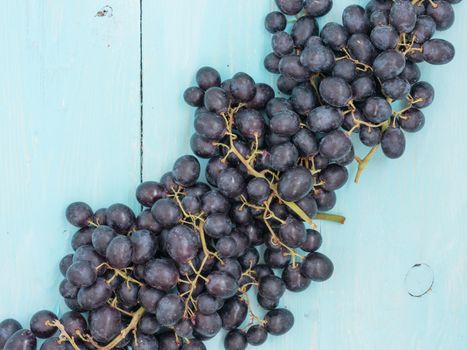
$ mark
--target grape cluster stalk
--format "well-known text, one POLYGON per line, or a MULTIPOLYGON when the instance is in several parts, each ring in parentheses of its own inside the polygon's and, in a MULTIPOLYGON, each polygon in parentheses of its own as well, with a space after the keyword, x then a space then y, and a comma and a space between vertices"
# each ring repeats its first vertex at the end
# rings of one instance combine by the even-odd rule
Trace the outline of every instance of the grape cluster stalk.
POLYGON ((278 75, 277 85, 280 95, 269 85, 255 82, 248 73, 240 72, 223 81, 215 67, 201 67, 196 73, 196 85, 186 89, 183 96, 186 103, 195 108, 190 144, 194 155, 181 155, 159 181, 145 181, 136 188, 136 197, 142 209, 138 214, 121 202, 95 211, 85 202, 74 202, 66 208, 66 219, 77 229, 71 240, 72 253, 62 258, 58 267, 63 276, 58 290, 70 310, 59 316, 48 310, 37 311, 32 317, 28 329, 12 318, 0 322, 0 350, 37 350, 38 339, 45 339, 40 350, 108 350, 115 349, 162 350, 206 350, 205 342, 225 328, 224 349, 241 350, 266 343, 268 337, 286 334, 295 325, 292 312, 280 304, 285 291, 300 292, 333 276, 334 267, 331 259, 318 251, 323 241, 315 222, 322 219, 344 224, 345 217, 330 213, 336 203, 336 191, 348 182, 348 165, 357 161, 356 183, 378 148, 389 158, 398 158, 405 152, 405 134, 420 131, 426 122, 422 110, 434 101, 434 89, 430 83, 422 81, 418 63, 445 64, 455 58, 454 46, 445 40, 434 38, 435 32, 448 29, 455 22, 453 5, 462 0, 370 0, 366 6, 351 5, 344 9, 341 23, 328 22, 321 27, 317 19, 332 10, 332 0, 275 0, 278 10, 267 14, 264 23, 266 30, 272 34, 272 51, 264 59, 265 70, 278 75), (355 155, 354 144, 356 139, 371 149, 363 158, 355 155), (203 167, 198 158, 206 159, 203 167))

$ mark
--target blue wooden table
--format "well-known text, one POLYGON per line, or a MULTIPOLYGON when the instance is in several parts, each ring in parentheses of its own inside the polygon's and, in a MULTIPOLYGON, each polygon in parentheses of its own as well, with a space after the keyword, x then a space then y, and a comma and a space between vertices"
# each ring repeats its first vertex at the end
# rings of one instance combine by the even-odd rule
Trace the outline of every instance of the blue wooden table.
MULTIPOLYGON (((192 129, 192 111, 181 99, 182 91, 193 82, 193 74, 200 65, 213 65, 226 77, 238 71, 248 71, 256 80, 273 84, 274 79, 262 66, 263 56, 270 51, 268 35, 262 25, 265 14, 275 8, 272 0, 100 0, 46 1, 4 1, 0 15, 1 72, 0 93, 0 319, 15 316, 25 325, 35 310, 45 308, 64 311, 57 289, 60 278, 57 267, 60 257, 70 251, 69 240, 74 230, 64 220, 64 209, 70 201, 85 200, 96 209, 119 201, 138 209, 133 190, 141 180, 158 179, 179 155, 190 152, 188 142, 192 129)), ((296 325, 287 335, 270 340, 259 349, 384 350, 400 349, 455 350, 467 349, 467 222, 466 179, 467 145, 465 131, 467 1, 456 6, 458 20, 450 30, 439 35, 456 44, 457 56, 450 65, 438 67, 422 65, 423 78, 434 83, 437 99, 426 111, 427 123, 423 131, 408 137, 408 147, 403 158, 392 162, 378 153, 363 175, 359 185, 350 182, 339 191, 336 212, 348 217, 345 226, 322 222, 320 229, 325 239, 322 251, 334 260, 336 271, 330 282, 312 285, 304 294, 287 294, 282 303, 296 314, 296 325), (410 296, 429 287, 433 278, 432 289, 420 297, 410 296)), ((341 11, 352 1, 338 0, 331 13, 320 21, 339 20, 341 11)), ((221 349, 221 337, 208 342, 210 349, 221 349)), ((368 151, 361 146, 356 153, 363 155, 368 151)))

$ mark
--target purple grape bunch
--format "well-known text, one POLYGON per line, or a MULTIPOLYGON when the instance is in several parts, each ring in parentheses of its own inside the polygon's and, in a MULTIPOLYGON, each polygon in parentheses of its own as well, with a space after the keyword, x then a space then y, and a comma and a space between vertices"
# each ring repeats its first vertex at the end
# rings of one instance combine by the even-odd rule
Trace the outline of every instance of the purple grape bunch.
POLYGON ((344 10, 341 24, 329 22, 320 29, 317 19, 332 10, 332 0, 276 0, 278 10, 267 14, 264 27, 272 34, 272 52, 265 57, 264 64, 269 72, 278 74, 277 87, 286 97, 277 97, 273 88, 241 72, 224 81, 213 67, 201 67, 196 74, 196 85, 185 90, 183 99, 195 109, 193 136, 190 141, 192 152, 204 162, 191 155, 181 156, 160 180, 143 182, 136 188, 136 197, 142 208, 138 215, 126 205, 119 203, 94 211, 84 202, 71 203, 66 210, 66 218, 77 230, 71 240, 72 252, 61 259, 59 269, 63 277, 58 290, 70 310, 59 316, 46 309, 33 314, 28 329, 12 318, 0 322, 0 350, 37 350, 38 339, 44 339, 40 350, 109 350, 113 349, 166 350, 206 350, 205 341, 225 330, 224 346, 226 350, 240 350, 265 343, 268 337, 286 334, 294 324, 294 314, 280 304, 285 291, 300 292, 331 277, 334 267, 330 259, 318 251, 322 243, 315 220, 328 220, 343 223, 343 216, 326 213, 336 205, 336 192, 349 180, 348 165, 355 160, 359 163, 356 182, 379 145, 388 158, 399 158, 405 150, 405 132, 418 132, 426 123, 422 109, 433 103, 434 89, 428 82, 420 81, 419 63, 446 64, 454 57, 454 47, 445 40, 433 38, 436 30, 447 30, 454 22, 453 5, 461 0, 371 0, 366 7, 351 5, 344 10), (370 151, 364 159, 355 156, 352 137, 354 133, 370 151), (261 310, 253 308, 250 298, 255 298, 261 310))

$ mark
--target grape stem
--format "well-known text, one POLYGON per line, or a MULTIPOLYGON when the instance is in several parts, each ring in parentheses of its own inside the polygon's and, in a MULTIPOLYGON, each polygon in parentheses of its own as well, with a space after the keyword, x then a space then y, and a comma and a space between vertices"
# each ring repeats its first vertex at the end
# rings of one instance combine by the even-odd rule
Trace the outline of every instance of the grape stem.
POLYGON ((340 224, 344 224, 346 219, 345 217, 340 215, 334 214, 321 213, 317 213, 314 218, 318 220, 323 220, 335 222, 340 224))
POLYGON ((45 324, 46 325, 50 327, 54 327, 58 329, 60 332, 59 339, 59 343, 62 343, 66 341, 69 342, 72 347, 76 350, 80 350, 80 349, 77 345, 74 339, 74 337, 70 336, 66 331, 62 323, 58 320, 53 320, 55 321, 46 321, 45 324))
POLYGON ((127 327, 122 330, 121 329, 120 335, 119 335, 115 338, 108 344, 102 347, 98 347, 99 350, 110 350, 115 348, 131 331, 135 330, 141 318, 145 312, 145 308, 141 307, 135 312, 134 312, 131 320, 127 327))
POLYGON ((362 173, 367 166, 370 160, 376 151, 379 145, 377 145, 373 147, 372 148, 368 154, 367 154, 363 160, 361 158, 357 157, 355 157, 356 162, 357 160, 358 166, 357 174, 356 174, 354 182, 357 183, 358 183, 362 173))
POLYGON ((122 269, 122 270, 114 268, 107 263, 105 262, 96 267, 96 270, 98 270, 102 268, 102 267, 106 267, 107 269, 111 270, 115 273, 114 274, 110 279, 105 282, 109 284, 118 276, 122 277, 126 282, 128 287, 130 282, 137 285, 141 287, 145 285, 141 282, 129 276, 125 271, 130 269, 131 268, 122 269))

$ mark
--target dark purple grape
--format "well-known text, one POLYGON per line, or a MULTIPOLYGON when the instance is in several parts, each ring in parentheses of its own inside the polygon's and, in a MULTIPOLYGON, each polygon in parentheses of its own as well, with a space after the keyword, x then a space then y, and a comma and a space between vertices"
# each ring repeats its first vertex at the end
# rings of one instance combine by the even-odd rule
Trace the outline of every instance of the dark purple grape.
POLYGON ((229 236, 224 236, 226 237, 222 237, 217 241, 216 245, 216 249, 222 258, 232 257, 236 255, 235 254, 237 247, 235 239, 229 236))
POLYGON ((211 237, 217 239, 230 234, 232 230, 232 223, 230 219, 226 214, 222 213, 213 213, 206 217, 204 228, 206 234, 211 237))
POLYGON ((179 278, 179 274, 177 268, 169 260, 160 258, 161 259, 154 259, 148 262, 145 267, 144 274, 144 279, 148 285, 154 288, 164 291, 168 291, 174 287, 177 283, 179 278))
POLYGON ((288 110, 293 110, 293 107, 290 101, 284 98, 279 97, 275 97, 269 101, 266 107, 266 111, 268 116, 271 118, 278 113, 288 110))
POLYGON ((369 147, 372 147, 377 145, 381 143, 382 136, 382 132, 380 128, 374 128, 363 126, 360 130, 359 134, 359 138, 361 142, 365 145, 369 147))
POLYGON ((333 68, 332 72, 332 76, 344 79, 348 83, 352 82, 355 78, 357 74, 357 65, 348 59, 342 59, 337 61, 333 68))
POLYGON ((115 231, 110 227, 105 225, 100 225, 93 230, 92 235, 92 244, 95 250, 101 255, 105 256, 107 247, 115 236, 117 235, 115 231))
POLYGON ((405 67, 405 57, 399 52, 395 50, 388 50, 383 52, 377 56, 373 63, 373 67, 374 73, 377 77, 383 80, 386 80, 394 78, 400 74, 401 74, 405 67))
POLYGON ((268 14, 265 19, 265 29, 271 33, 274 33, 279 31, 283 31, 286 28, 287 22, 286 16, 282 13, 278 11, 273 11, 268 14))
POLYGON ((282 273, 282 279, 284 282, 287 289, 294 292, 300 292, 308 288, 311 283, 311 280, 303 275, 300 270, 302 264, 296 264, 296 266, 290 265, 285 268, 282 273))
POLYGON ((36 338, 30 330, 20 329, 10 336, 4 345, 3 350, 36 350, 37 342, 36 338))
POLYGON ((336 165, 345 166, 343 167, 347 166, 352 163, 355 159, 355 151, 353 146, 352 146, 348 153, 340 158, 335 160, 336 165))
POLYGON ((247 108, 249 109, 243 109, 238 112, 235 117, 235 125, 241 135, 248 139, 253 140, 257 138, 261 138, 264 134, 265 130, 265 124, 264 119, 261 113, 257 110, 247 108))
POLYGON ((391 98, 393 100, 398 100, 406 98, 410 91, 411 86, 410 86, 409 82, 401 78, 398 77, 384 81, 381 85, 384 96, 391 98))
POLYGON ((170 227, 176 225, 182 218, 182 213, 179 207, 175 201, 168 198, 164 198, 157 201, 151 208, 151 212, 156 221, 160 223, 164 227, 170 227))
MULTIPOLYGON (((40 350, 69 350, 70 348, 70 344, 66 342, 61 342, 58 337, 53 337, 43 341, 45 342, 41 345, 40 350)), ((2 345, 0 342, 0 346, 2 345)))
POLYGON ((219 87, 211 87, 205 92, 204 97, 204 105, 208 111, 213 112, 218 114, 226 112, 229 106, 229 98, 226 91, 219 87))
POLYGON ((208 293, 203 293, 197 297, 197 303, 198 311, 204 314, 208 315, 218 311, 223 305, 223 299, 220 299, 213 296, 208 293))
POLYGON ((387 157, 393 159, 398 158, 404 153, 405 149, 405 143, 406 145, 405 137, 402 131, 397 127, 395 128, 391 126, 384 131, 382 136, 381 145, 383 152, 387 157))
POLYGON ((159 344, 157 340, 154 336, 150 335, 142 334, 137 334, 132 342, 132 345, 133 343, 135 349, 142 350, 156 350, 160 349, 159 344))
POLYGON ((422 129, 425 123, 425 118, 423 112, 415 108, 411 108, 403 113, 399 120, 399 124, 404 131, 411 132, 416 132, 422 129))
POLYGON ((367 13, 372 13, 376 11, 388 11, 390 10, 393 3, 393 1, 391 0, 371 0, 367 3, 366 8, 367 13))
POLYGON ((91 244, 92 240, 92 234, 94 230, 94 227, 82 227, 74 234, 71 240, 71 245, 73 250, 77 250, 80 246, 87 245, 91 244))
POLYGON ((313 178, 310 171, 304 167, 300 166, 297 166, 286 171, 281 177, 279 181, 278 188, 278 192, 280 196, 283 200, 288 201, 294 202, 299 200, 306 196, 309 193, 313 186, 313 178))
POLYGON ((281 144, 273 146, 270 152, 270 164, 272 168, 278 171, 284 171, 292 167, 297 162, 298 158, 298 151, 294 145, 290 142, 286 142, 281 144))
POLYGON ((78 337, 78 333, 85 334, 87 333, 87 327, 88 329, 87 323, 85 319, 79 312, 74 311, 70 311, 63 314, 60 319, 60 322, 63 326, 67 334, 72 337, 78 337))
POLYGON ((210 158, 215 156, 219 154, 219 149, 217 145, 215 145, 215 141, 207 139, 196 133, 191 136, 190 142, 190 146, 194 154, 201 158, 210 158))
POLYGON ((293 327, 294 323, 294 316, 289 310, 285 309, 277 309, 269 311, 265 316, 264 319, 266 323, 265 327, 268 332, 273 335, 281 335, 286 333, 293 327))
POLYGON ((316 252, 310 252, 305 258, 302 262, 302 265, 300 269, 301 273, 306 277, 316 282, 321 282, 326 280, 330 278, 333 273, 334 269, 332 261, 328 257, 323 254, 316 252))
POLYGON ((154 233, 158 233, 162 231, 162 226, 155 220, 151 213, 150 209, 145 209, 140 213, 136 219, 136 225, 138 229, 145 229, 150 231, 154 233))
POLYGON ((218 191, 212 190, 214 191, 210 191, 203 195, 202 200, 202 209, 205 215, 209 215, 213 213, 227 213, 230 208, 230 204, 228 200, 218 191))
POLYGON ((300 128, 300 118, 298 114, 292 111, 286 111, 276 113, 270 120, 270 124, 269 126, 272 132, 282 136, 292 136, 298 132, 300 128))
POLYGON ((318 106, 318 102, 315 94, 311 88, 308 84, 300 84, 293 89, 291 94, 290 101, 292 104, 294 111, 302 116, 306 116, 310 111, 318 106))
POLYGON ((159 345, 159 350, 180 350, 182 345, 181 343, 176 337, 173 331, 167 331, 157 336, 157 340, 159 345))
POLYGON ((305 46, 308 39, 312 36, 318 34, 318 24, 315 18, 310 16, 303 16, 298 19, 293 26, 291 32, 292 40, 293 38, 295 48, 303 49, 305 46))
POLYGON ((211 338, 215 336, 220 330, 222 326, 222 321, 218 313, 214 313, 209 315, 205 315, 198 312, 195 317, 194 322, 194 328, 195 332, 205 338, 211 338))
POLYGON ((164 197, 166 195, 165 190, 162 185, 154 181, 147 181, 140 184, 137 188, 136 193, 136 197, 139 203, 141 203, 143 206, 150 207, 159 199, 164 197))
POLYGON ((289 95, 290 95, 295 87, 298 86, 299 82, 291 78, 287 77, 283 75, 278 76, 277 85, 278 90, 284 94, 289 95))
POLYGON ((84 287, 91 286, 96 281, 97 277, 97 273, 95 269, 88 261, 75 261, 68 269, 66 275, 67 279, 73 284, 79 287, 84 287))
POLYGON ((306 230, 303 222, 296 219, 292 217, 288 217, 284 223, 280 225, 278 232, 280 238, 283 243, 288 246, 292 248, 296 248, 300 246, 306 239, 306 230))
POLYGON ((399 33, 395 30, 393 26, 389 25, 378 25, 371 31, 370 38, 375 47, 383 51, 396 48, 399 41, 399 33))
POLYGON ((328 211, 332 209, 335 205, 336 203, 336 195, 334 191, 327 191, 320 189, 314 191, 313 196, 315 199, 317 204, 320 211, 328 211))
POLYGON ((295 15, 299 13, 302 10, 303 6, 303 0, 275 0, 275 2, 277 6, 281 12, 287 15, 295 15))
MULTIPOLYGON (((275 93, 272 87, 267 84, 261 83, 257 83, 256 86, 256 92, 254 98, 247 103, 247 107, 250 108, 258 110, 264 109, 269 101, 270 100, 275 97, 275 93)), ((238 118, 238 114, 237 112, 236 119, 238 118)))
POLYGON ((177 225, 170 230, 167 236, 166 241, 166 250, 170 257, 178 263, 186 263, 194 258, 197 254, 200 247, 200 243, 199 236, 189 227, 185 225, 177 225))
POLYGON ((319 249, 322 243, 322 238, 321 234, 317 231, 312 229, 307 229, 307 237, 304 243, 303 242, 300 248, 305 251, 308 252, 313 252, 319 249))
POLYGON ((226 299, 231 297, 237 293, 238 287, 238 283, 229 273, 216 271, 210 273, 207 277, 208 281, 206 283, 206 288, 208 292, 214 296, 219 298, 226 299))
POLYGON ((176 335, 187 338, 192 336, 193 330, 193 325, 190 319, 181 319, 174 327, 174 328, 176 335))
POLYGON ((217 179, 217 186, 220 192, 225 196, 229 198, 234 198, 238 196, 244 192, 245 186, 243 175, 235 168, 227 168, 220 173, 217 179))
POLYGON ((410 61, 406 61, 406 65, 399 77, 406 80, 412 85, 419 81, 421 76, 421 72, 417 64, 410 61))
POLYGON ((108 305, 106 305, 98 309, 90 312, 89 317, 89 326, 90 332, 94 340, 103 343, 108 343, 116 337, 120 332, 123 327, 122 317, 119 311, 115 309, 108 305))
POLYGON ((276 276, 272 275, 268 275, 263 277, 259 281, 258 290, 258 294, 266 298, 273 299, 279 299, 284 294, 285 290, 285 285, 282 279, 276 276))
POLYGON ((264 326, 258 325, 254 325, 250 327, 246 333, 247 341, 250 345, 257 346, 262 345, 267 339, 267 335, 268 335, 267 331, 264 326))
POLYGON ((454 58, 455 54, 455 49, 453 45, 449 42, 443 39, 430 39, 423 44, 423 59, 427 62, 431 64, 436 65, 446 64, 450 62, 454 58))
POLYGON ((389 24, 389 11, 381 10, 376 10, 372 12, 371 13, 369 18, 371 27, 383 26, 389 24))
POLYGON ((68 254, 61 259, 59 265, 60 272, 61 272, 63 276, 66 276, 66 272, 70 266, 73 262, 73 254, 68 254))
POLYGON ((284 90, 291 90, 290 87, 293 89, 296 86, 297 82, 303 82, 308 80, 309 72, 307 68, 303 66, 300 60, 300 57, 296 55, 286 55, 280 59, 279 66, 279 71, 283 77, 292 81, 289 88, 284 90))
POLYGON ((331 0, 305 0, 304 8, 307 14, 314 17, 318 17, 323 16, 328 13, 331 9, 333 5, 333 1, 331 0))
POLYGON ((186 343, 182 346, 181 350, 207 350, 206 346, 199 340, 195 338, 194 339, 190 339, 190 343, 186 343))
POLYGON ((226 127, 224 119, 216 114, 212 112, 205 112, 197 115, 195 119, 194 126, 195 130, 198 134, 204 138, 211 140, 219 140, 224 136, 226 131, 226 127))
POLYGON ((249 199, 253 200, 256 203, 262 203, 268 198, 270 194, 270 189, 269 184, 265 179, 259 178, 253 178, 253 179, 249 181, 246 188, 249 199))
MULTIPOLYGON (((349 35, 346 29, 341 25, 337 23, 333 22, 329 22, 323 27, 321 31, 320 36, 324 44, 325 44, 335 51, 338 51, 345 47, 348 39, 349 35)), ((318 1, 314 0, 312 1, 318 1)))
POLYGON ((110 265, 115 268, 119 269, 128 268, 132 261, 133 248, 132 244, 130 240, 127 236, 122 235, 118 235, 112 239, 108 246, 106 250, 106 257, 110 265))
POLYGON ((320 144, 320 154, 329 159, 338 159, 344 156, 351 150, 352 144, 348 136, 343 132, 339 130, 334 130, 321 139, 320 144))
POLYGON ((84 287, 79 289, 77 296, 77 300, 80 306, 85 310, 92 310, 100 307, 106 304, 108 300, 112 295, 112 289, 110 285, 102 278, 98 278, 94 284, 88 287, 84 287))
POLYGON ((300 57, 300 61, 304 67, 308 68, 312 72, 327 72, 331 70, 335 63, 335 55, 331 49, 323 45, 319 44, 316 44, 311 46, 309 45, 301 52, 300 57))
POLYGON ((183 97, 185 102, 189 105, 193 107, 201 107, 203 104, 204 96, 204 92, 201 88, 197 87, 188 87, 184 92, 183 97))
POLYGON ((357 33, 351 35, 347 42, 347 46, 353 58, 363 63, 367 64, 371 64, 373 60, 377 53, 376 49, 372 43, 368 35, 361 33, 357 33))
POLYGON ((135 264, 143 264, 150 260, 154 256, 156 249, 156 244, 152 235, 148 230, 138 230, 131 235, 130 240, 132 244, 133 249, 132 258, 132 262, 135 264))
POLYGON ((415 63, 420 63, 424 61, 424 57, 423 52, 422 45, 417 43, 414 43, 412 46, 413 50, 408 51, 405 55, 407 59, 415 63))
POLYGON ((73 225, 78 227, 82 227, 87 226, 93 217, 93 212, 90 206, 83 202, 74 202, 69 205, 66 209, 66 217, 69 223, 73 225))
POLYGON ((451 4, 448 1, 438 0, 432 2, 428 2, 426 8, 426 14, 432 17, 436 24, 436 30, 442 31, 447 29, 451 27, 455 20, 455 15, 454 10, 451 4))
POLYGON ((59 318, 55 314, 50 311, 46 310, 42 310, 35 313, 32 317, 30 321, 30 328, 34 335, 39 338, 44 339, 52 337, 57 331, 56 327, 47 324, 54 322, 59 318))
POLYGON ((390 23, 395 27, 398 32, 403 33, 410 33, 414 28, 416 24, 417 18, 417 14, 414 6, 413 6, 411 1, 401 0, 395 0, 391 8, 390 13, 390 23))
MULTIPOLYGON (((237 329, 232 329, 234 330, 229 331, 225 337, 224 342, 224 349, 227 350, 244 350, 246 349, 248 344, 247 341, 245 334, 241 331, 237 329)), ((275 1, 279 1, 281 0, 277 0, 275 1)))
POLYGON ((265 58, 263 64, 264 62, 264 66, 268 72, 272 73, 279 74, 279 67, 280 57, 275 54, 276 53, 270 52, 265 58))
POLYGON ((351 34, 358 33, 366 33, 369 31, 370 27, 369 19, 366 13, 364 8, 358 5, 350 5, 345 8, 343 12, 342 18, 342 22, 347 31, 351 34))
POLYGON ((273 250, 269 248, 267 248, 264 253, 264 260, 267 265, 271 268, 283 268, 289 264, 290 260, 290 255, 287 255, 287 252, 281 249, 277 250, 273 250))
POLYGON ((319 173, 319 181, 324 182, 321 186, 324 190, 329 191, 333 191, 340 188, 347 182, 348 178, 348 172, 346 168, 342 166, 335 164, 330 164, 324 169, 319 173))
MULTIPOLYGON (((105 260, 103 256, 99 255, 91 245, 86 245, 88 246, 82 246, 78 248, 73 257, 73 261, 74 263, 80 261, 86 261, 90 263, 93 269, 97 270, 97 267, 102 264, 105 260)), ((100 268, 98 272, 99 277, 105 273, 105 268, 100 268)))
POLYGON ((313 218, 316 214, 318 210, 317 205, 317 204, 314 198, 309 194, 303 198, 296 202, 296 203, 304 212, 309 218, 313 218))
POLYGON ((296 147, 302 156, 308 157, 313 156, 317 154, 319 149, 318 142, 316 136, 310 131, 308 129, 302 128, 293 136, 293 142, 296 147))
POLYGON ((279 304, 279 299, 269 299, 257 294, 257 300, 259 305, 264 309, 269 310, 273 310, 277 308, 279 304))
POLYGON ((416 43, 422 44, 428 40, 432 38, 432 37, 436 31, 436 23, 431 16, 423 15, 418 17, 415 28, 411 33, 416 43))
POLYGON ((219 311, 219 315, 222 320, 222 327, 227 330, 231 330, 236 328, 240 326, 246 318, 248 311, 248 307, 245 301, 238 297, 233 297, 227 300, 226 300, 224 305, 219 311))
POLYGON ((118 299, 123 306, 130 309, 136 307, 138 303, 138 300, 139 286, 131 282, 126 283, 125 281, 125 283, 121 283, 118 287, 116 292, 118 297, 118 299))
POLYGON ((307 124, 313 132, 324 132, 326 133, 339 128, 343 121, 343 116, 340 111, 336 108, 329 106, 326 105, 315 108, 309 114, 307 118, 307 124))
POLYGON ((363 106, 363 112, 365 116, 370 122, 375 123, 380 123, 389 119, 392 115, 392 109, 390 104, 384 98, 380 97, 369 97, 365 102, 363 106))
POLYGON ((215 265, 215 269, 218 271, 225 272, 229 274, 235 278, 236 280, 240 279, 242 272, 242 267, 237 259, 233 258, 227 258, 222 260, 222 262, 218 261, 215 265))
POLYGON ((421 81, 412 86, 410 93, 414 100, 422 100, 413 104, 413 106, 420 109, 428 106, 432 103, 434 99, 435 93, 433 86, 427 82, 421 81))
POLYGON ((141 305, 146 311, 150 313, 155 314, 157 305, 160 300, 165 294, 165 293, 157 289, 151 288, 148 286, 144 286, 139 289, 138 296, 138 300, 141 305))
POLYGON ((160 325, 167 326, 172 326, 176 324, 182 317, 184 312, 184 305, 181 298, 177 295, 173 294, 168 294, 160 299, 157 305, 156 310, 156 318, 160 325))
POLYGON ((251 100, 255 97, 256 91, 256 85, 252 77, 245 73, 241 72, 235 74, 232 78, 231 87, 231 92, 234 98, 238 101, 243 102, 247 102, 251 100))
POLYGON ((76 298, 77 295, 80 288, 74 285, 66 279, 63 279, 59 286, 59 291, 61 296, 65 298, 76 298))
POLYGON ((201 67, 196 74, 196 81, 198 85, 202 90, 206 90, 210 88, 211 87, 220 86, 221 80, 220 75, 217 70, 211 67, 201 67))
POLYGON ((135 215, 133 211, 127 206, 123 204, 118 203, 112 205, 108 208, 106 212, 107 224, 118 232, 121 233, 128 233, 135 223, 135 215))

